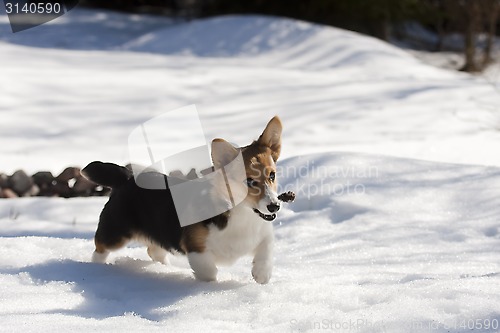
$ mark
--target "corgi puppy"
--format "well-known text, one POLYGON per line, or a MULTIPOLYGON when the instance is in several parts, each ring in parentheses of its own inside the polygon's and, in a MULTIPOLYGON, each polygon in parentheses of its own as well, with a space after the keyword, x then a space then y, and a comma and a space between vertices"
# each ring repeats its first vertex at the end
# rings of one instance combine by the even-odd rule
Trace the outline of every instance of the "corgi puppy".
MULTIPOLYGON (((272 223, 281 205, 277 194, 276 163, 280 155, 282 127, 280 119, 276 116, 270 120, 260 137, 248 146, 237 148, 221 138, 213 140, 211 156, 215 170, 225 166, 241 152, 247 179, 239 185, 244 186, 247 194, 239 204, 221 214, 197 223, 182 227, 178 218, 170 189, 146 189, 138 186, 131 172, 126 168, 111 163, 93 162, 82 170, 82 174, 88 179, 98 184, 112 188, 111 196, 102 211, 94 239, 96 248, 91 259, 95 262, 105 262, 109 252, 124 247, 130 240, 139 240, 147 245, 147 252, 152 260, 167 264, 166 255, 170 250, 186 254, 190 265, 196 278, 203 281, 215 281, 218 270, 217 266, 231 264, 241 257, 247 255, 253 255, 252 276, 257 283, 264 284, 268 283, 271 277, 273 266, 273 243, 274 239, 272 223)), ((168 177, 159 173, 151 172, 148 177, 168 177)), ((217 190, 209 195, 217 195, 217 190)))

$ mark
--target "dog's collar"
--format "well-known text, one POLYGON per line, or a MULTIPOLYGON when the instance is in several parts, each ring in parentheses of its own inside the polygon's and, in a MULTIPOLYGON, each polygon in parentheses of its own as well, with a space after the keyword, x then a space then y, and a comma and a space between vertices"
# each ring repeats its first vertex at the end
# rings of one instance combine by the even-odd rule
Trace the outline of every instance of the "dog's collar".
POLYGON ((270 214, 268 215, 264 214, 257 209, 252 210, 257 214, 263 219, 267 221, 272 221, 276 218, 276 214, 270 214))

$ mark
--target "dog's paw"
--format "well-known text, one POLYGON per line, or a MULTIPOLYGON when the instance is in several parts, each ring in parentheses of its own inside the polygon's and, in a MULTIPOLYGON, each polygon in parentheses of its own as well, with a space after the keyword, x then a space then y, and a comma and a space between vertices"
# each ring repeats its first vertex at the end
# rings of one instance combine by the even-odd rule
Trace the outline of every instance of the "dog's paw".
POLYGON ((260 284, 267 284, 269 281, 272 275, 272 264, 269 262, 256 262, 258 263, 254 263, 252 270, 252 275, 255 281, 260 284))
POLYGON ((217 272, 198 271, 193 271, 193 273, 196 279, 200 281, 207 282, 209 282, 216 281, 217 277, 216 279, 217 272))
POLYGON ((94 263, 106 263, 106 260, 109 254, 109 252, 100 253, 96 251, 94 251, 92 255, 91 260, 94 263))

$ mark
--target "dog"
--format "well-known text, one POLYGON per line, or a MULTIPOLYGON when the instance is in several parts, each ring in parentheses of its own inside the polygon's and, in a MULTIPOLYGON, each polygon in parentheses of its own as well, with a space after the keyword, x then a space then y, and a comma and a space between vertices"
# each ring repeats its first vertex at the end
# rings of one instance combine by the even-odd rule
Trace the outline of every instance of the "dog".
MULTIPOLYGON (((147 244, 147 252, 153 261, 168 264, 166 256, 167 252, 179 252, 185 254, 196 279, 203 281, 216 281, 218 266, 233 264, 236 260, 246 255, 253 255, 251 274, 258 284, 267 284, 271 278, 273 267, 273 247, 274 239, 272 222, 280 208, 280 200, 277 194, 276 164, 281 152, 282 123, 277 116, 270 120, 259 138, 247 146, 239 148, 222 139, 213 139, 211 155, 214 171, 223 168, 241 153, 245 169, 246 179, 238 184, 246 193, 242 201, 223 213, 199 222, 181 227, 170 188, 158 189, 147 189, 137 185, 137 180, 127 168, 110 163, 92 162, 81 171, 84 177, 98 184, 112 188, 111 194, 101 213, 94 239, 95 245, 92 261, 104 263, 110 251, 121 249, 132 239, 147 244)), ((220 193, 215 187, 206 200, 218 200, 220 193)), ((156 172, 144 174, 153 179, 167 178, 167 176, 156 172)))

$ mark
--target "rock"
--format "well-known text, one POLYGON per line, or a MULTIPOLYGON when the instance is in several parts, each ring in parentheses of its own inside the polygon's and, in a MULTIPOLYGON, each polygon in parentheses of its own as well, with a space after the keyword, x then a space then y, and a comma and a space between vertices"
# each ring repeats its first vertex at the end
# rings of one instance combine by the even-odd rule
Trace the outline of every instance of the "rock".
POLYGON ((8 187, 8 177, 9 179, 8 175, 4 174, 5 173, 0 173, 0 188, 4 188, 8 187))
POLYGON ((128 163, 130 164, 125 165, 125 168, 129 170, 131 175, 135 172, 136 173, 156 172, 158 172, 159 171, 155 168, 151 166, 150 167, 146 167, 142 165, 138 164, 134 164, 128 163))
POLYGON ((51 172, 45 171, 41 171, 36 173, 32 176, 34 183, 38 186, 39 190, 38 194, 36 195, 43 196, 50 196, 54 195, 53 185, 56 183, 55 178, 51 172))
POLYGON ((54 196, 58 196, 62 197, 67 198, 71 197, 72 191, 67 182, 61 182, 57 181, 53 186, 53 190, 54 196))
POLYGON ((31 188, 26 192, 23 195, 23 197, 27 197, 36 196, 40 193, 40 188, 35 184, 33 184, 31 188))
POLYGON ((96 187, 96 185, 98 185, 82 176, 79 176, 74 184, 72 188, 74 196, 87 196, 91 195, 94 191, 96 187))
POLYGON ((32 176, 32 177, 35 184, 40 187, 40 189, 47 187, 50 185, 52 185, 55 179, 55 178, 51 172, 47 171, 41 171, 36 173, 32 176))
POLYGON ((67 167, 67 168, 63 170, 63 172, 56 177, 57 182, 67 182, 72 179, 76 178, 80 176, 80 168, 74 167, 67 167))
POLYGON ((18 196, 13 190, 8 188, 3 188, 5 189, 0 189, 0 198, 17 198, 18 196))
MULTIPOLYGON (((23 170, 19 170, 10 176, 0 172, 0 198, 11 198, 35 196, 62 197, 66 198, 80 196, 102 196, 110 194, 111 189, 97 184, 83 177, 78 167, 68 167, 56 177, 49 171, 41 171, 37 172, 30 177, 23 170)), ((131 176, 131 172, 123 168, 129 176, 131 176)))
POLYGON ((34 183, 33 182, 32 178, 26 174, 23 170, 19 170, 13 173, 13 175, 9 177, 8 182, 8 187, 14 191, 18 196, 22 196, 23 195, 31 189, 34 183))
POLYGON ((180 179, 186 180, 186 178, 184 174, 179 170, 174 170, 170 172, 168 176, 171 177, 175 178, 180 179))
POLYGON ((205 176, 209 174, 214 172, 215 171, 214 167, 211 167, 204 169, 199 172, 204 176, 205 176))
POLYGON ((187 179, 190 180, 198 179, 198 176, 195 169, 193 167, 186 176, 187 179))

